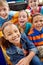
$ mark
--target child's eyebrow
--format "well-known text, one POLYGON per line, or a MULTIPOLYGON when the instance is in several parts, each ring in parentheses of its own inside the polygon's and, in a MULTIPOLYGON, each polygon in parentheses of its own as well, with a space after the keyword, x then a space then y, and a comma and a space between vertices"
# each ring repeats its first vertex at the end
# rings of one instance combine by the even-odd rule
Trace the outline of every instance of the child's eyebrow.
POLYGON ((7 32, 7 34, 12 34, 12 32, 7 32))
POLYGON ((37 15, 42 16, 40 13, 37 13, 32 15, 32 20, 35 16, 39 16, 37 15))

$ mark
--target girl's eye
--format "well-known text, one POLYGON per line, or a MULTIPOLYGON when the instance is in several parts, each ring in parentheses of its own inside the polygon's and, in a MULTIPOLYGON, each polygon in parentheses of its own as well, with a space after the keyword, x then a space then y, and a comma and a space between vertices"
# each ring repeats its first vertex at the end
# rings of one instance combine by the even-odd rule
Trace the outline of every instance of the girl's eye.
POLYGON ((9 36, 13 33, 9 33, 8 36, 9 36))
POLYGON ((29 2, 32 3, 32 1, 29 2))
POLYGON ((43 22, 43 20, 40 20, 40 22, 43 22))
POLYGON ((35 21, 36 24, 38 21, 35 21))
POLYGON ((26 16, 23 16, 23 18, 26 18, 26 16))
POLYGON ((36 2, 36 0, 33 1, 36 2))
POLYGON ((5 11, 6 11, 5 7, 4 10, 5 11))
POLYGON ((16 33, 17 31, 18 30, 13 31, 16 33))

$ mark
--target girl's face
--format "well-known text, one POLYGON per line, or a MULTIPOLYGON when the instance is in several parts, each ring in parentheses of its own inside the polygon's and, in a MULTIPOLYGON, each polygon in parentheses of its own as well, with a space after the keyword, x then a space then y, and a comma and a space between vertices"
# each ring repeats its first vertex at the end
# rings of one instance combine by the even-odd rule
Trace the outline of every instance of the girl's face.
POLYGON ((25 26, 25 24, 28 20, 27 13, 24 11, 22 11, 19 13, 18 22, 21 27, 25 26))
POLYGON ((20 42, 20 36, 21 38, 20 33, 17 27, 13 24, 11 25, 9 25, 5 27, 3 33, 4 31, 4 36, 6 40, 7 40, 15 45, 18 45, 20 42))
POLYGON ((38 0, 29 0, 29 6, 30 6, 32 10, 36 10, 38 6, 38 0))
POLYGON ((34 17, 33 20, 33 24, 36 29, 40 31, 42 29, 43 21, 43 16, 39 15, 38 15, 34 17))
POLYGON ((8 16, 9 12, 9 8, 6 6, 0 6, 0 17, 3 17, 1 18, 6 19, 8 16))

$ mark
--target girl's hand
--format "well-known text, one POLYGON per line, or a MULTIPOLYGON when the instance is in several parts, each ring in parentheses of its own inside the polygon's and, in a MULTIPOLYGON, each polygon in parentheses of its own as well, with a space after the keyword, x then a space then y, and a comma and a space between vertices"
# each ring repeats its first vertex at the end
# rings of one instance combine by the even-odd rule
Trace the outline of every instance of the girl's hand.
POLYGON ((22 59, 15 65, 29 65, 29 61, 27 57, 26 57, 22 59))

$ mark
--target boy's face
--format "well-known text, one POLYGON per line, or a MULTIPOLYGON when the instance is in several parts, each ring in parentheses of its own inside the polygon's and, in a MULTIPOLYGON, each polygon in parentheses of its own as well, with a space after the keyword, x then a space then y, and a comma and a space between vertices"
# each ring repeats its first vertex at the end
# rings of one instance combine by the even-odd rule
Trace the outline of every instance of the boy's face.
POLYGON ((19 13, 18 22, 21 27, 25 26, 25 24, 28 20, 27 13, 24 11, 22 11, 19 13))
POLYGON ((3 17, 1 18, 6 19, 8 16, 9 12, 9 8, 6 6, 0 6, 0 17, 3 17))
POLYGON ((36 10, 38 6, 38 0, 29 0, 29 6, 30 6, 32 10, 36 10))
POLYGON ((43 21, 43 16, 39 15, 38 15, 34 17, 33 20, 33 24, 36 29, 40 31, 42 29, 43 21))
POLYGON ((13 24, 11 25, 9 25, 5 27, 3 33, 4 31, 4 35, 6 39, 7 40, 15 45, 18 45, 20 42, 20 38, 21 36, 19 31, 17 27, 13 24), (5 32, 6 32, 6 33, 5 34, 5 32))

